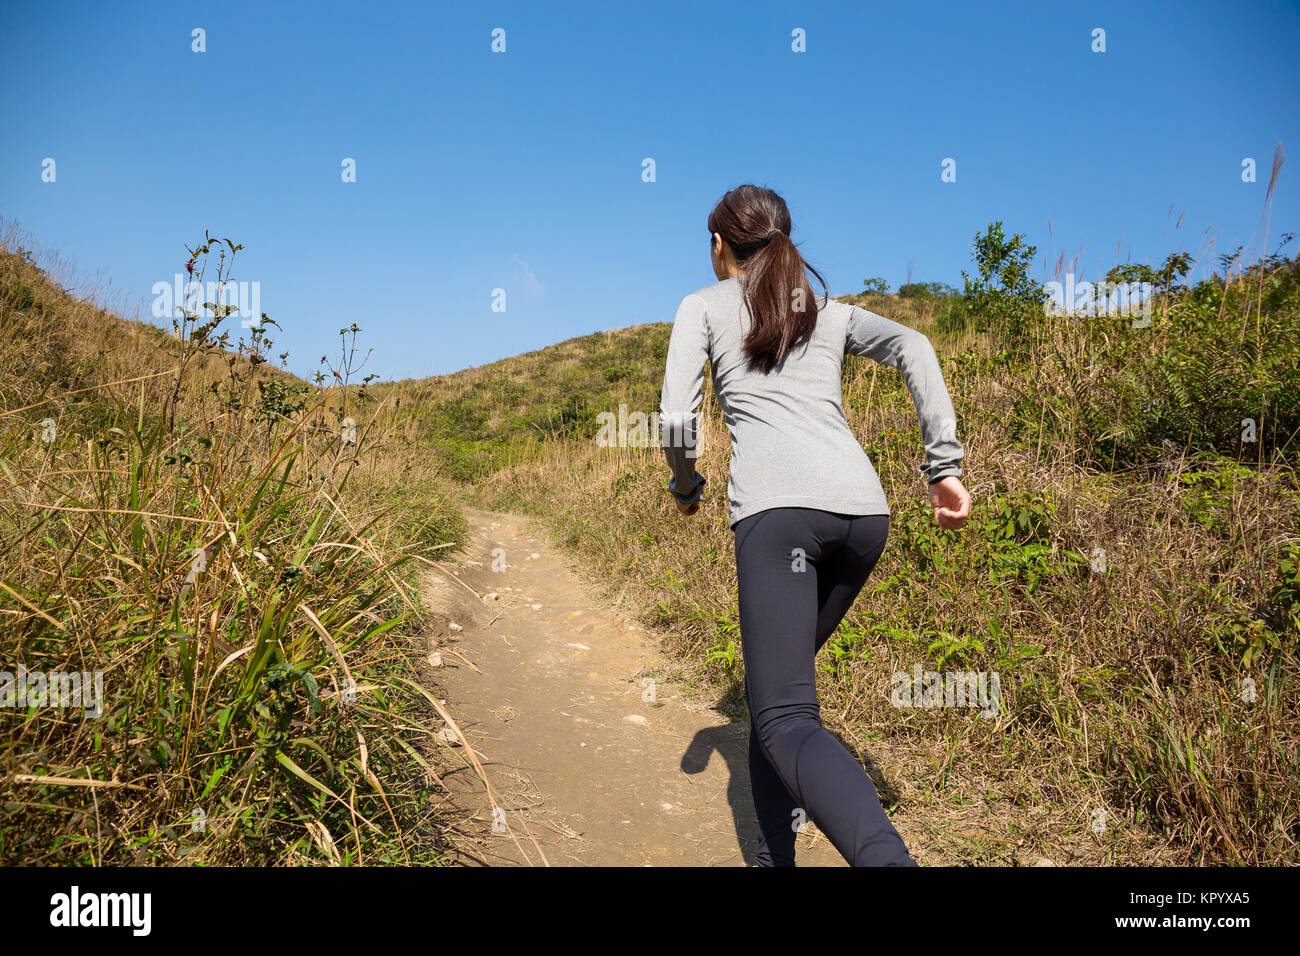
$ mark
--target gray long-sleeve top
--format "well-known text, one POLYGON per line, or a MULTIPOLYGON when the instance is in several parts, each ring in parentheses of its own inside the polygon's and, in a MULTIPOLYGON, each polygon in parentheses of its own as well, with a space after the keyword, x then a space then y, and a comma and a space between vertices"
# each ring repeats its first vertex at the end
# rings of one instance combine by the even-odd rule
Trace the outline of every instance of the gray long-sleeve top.
POLYGON ((660 408, 660 441, 672 472, 668 489, 684 504, 700 499, 705 479, 695 468, 696 414, 701 403, 705 362, 712 363, 714 388, 724 412, 732 443, 728 496, 731 526, 759 511, 781 507, 807 507, 848 514, 890 514, 876 471, 848 425, 842 406, 842 367, 844 354, 862 355, 900 370, 919 414, 926 459, 917 469, 931 482, 951 475, 960 476, 964 448, 956 438, 956 418, 935 351, 926 335, 864 309, 819 297, 816 325, 809 342, 791 351, 769 374, 749 369, 741 345, 751 322, 738 278, 730 278, 686 296, 679 307, 670 338, 660 408))

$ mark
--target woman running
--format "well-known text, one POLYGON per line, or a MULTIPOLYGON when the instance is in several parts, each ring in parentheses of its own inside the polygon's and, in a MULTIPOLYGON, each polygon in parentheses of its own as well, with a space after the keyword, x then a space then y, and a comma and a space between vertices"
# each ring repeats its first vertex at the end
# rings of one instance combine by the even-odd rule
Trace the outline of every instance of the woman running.
POLYGON ((927 461, 918 468, 927 481, 935 518, 943 528, 961 528, 969 513, 971 497, 959 479, 964 449, 957 439, 955 415, 934 349, 924 334, 865 310, 829 299, 824 281, 790 241, 791 221, 786 202, 772 190, 744 184, 723 196, 708 218, 714 272, 721 281, 684 297, 672 328, 661 398, 661 440, 672 474, 668 486, 684 516, 698 512, 705 479, 694 467, 696 423, 707 359, 733 443, 728 490, 730 525, 735 537, 741 637, 750 717, 749 770, 762 839, 754 860, 758 866, 793 866, 797 825, 811 819, 852 866, 916 865, 885 813, 864 767, 821 725, 813 658, 851 606, 885 547, 890 511, 874 468, 848 424, 842 407, 841 373, 844 354, 864 355, 901 371, 919 414, 927 461), (822 285, 823 295, 814 299, 808 272, 822 285))

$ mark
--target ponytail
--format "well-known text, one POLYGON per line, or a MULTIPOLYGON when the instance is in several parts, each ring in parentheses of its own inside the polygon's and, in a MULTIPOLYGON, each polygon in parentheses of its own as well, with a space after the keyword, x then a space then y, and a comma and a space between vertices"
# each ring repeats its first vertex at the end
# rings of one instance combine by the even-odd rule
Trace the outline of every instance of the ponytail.
POLYGON ((708 224, 711 233, 716 232, 727 242, 745 273, 739 279, 753 324, 741 344, 751 367, 767 372, 778 366, 790 351, 808 341, 815 327, 818 309, 807 274, 812 272, 827 293, 824 278, 806 262, 789 236, 791 221, 785 201, 773 191, 745 184, 727 193, 711 211, 708 224))

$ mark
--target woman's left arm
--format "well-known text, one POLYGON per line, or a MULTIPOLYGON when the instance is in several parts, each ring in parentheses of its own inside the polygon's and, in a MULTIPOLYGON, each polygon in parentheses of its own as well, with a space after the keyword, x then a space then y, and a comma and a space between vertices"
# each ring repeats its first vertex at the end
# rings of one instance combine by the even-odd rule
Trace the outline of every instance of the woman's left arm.
POLYGON ((660 413, 661 444, 672 474, 667 488, 680 505, 689 505, 701 499, 705 478, 695 468, 697 427, 697 411, 702 401, 705 364, 711 355, 706 303, 697 295, 688 295, 679 306, 671 333, 661 394, 660 413))

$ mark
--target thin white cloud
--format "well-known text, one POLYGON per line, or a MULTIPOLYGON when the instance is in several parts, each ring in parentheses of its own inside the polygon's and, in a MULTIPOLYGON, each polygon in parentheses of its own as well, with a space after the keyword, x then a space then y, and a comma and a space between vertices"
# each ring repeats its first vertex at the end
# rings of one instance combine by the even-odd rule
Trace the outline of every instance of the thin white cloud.
POLYGON ((520 259, 519 254, 514 254, 514 261, 521 269, 523 276, 523 292, 526 297, 535 298, 543 298, 545 293, 545 288, 538 280, 532 268, 525 262, 520 259))

